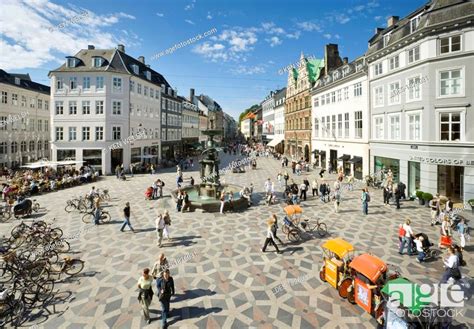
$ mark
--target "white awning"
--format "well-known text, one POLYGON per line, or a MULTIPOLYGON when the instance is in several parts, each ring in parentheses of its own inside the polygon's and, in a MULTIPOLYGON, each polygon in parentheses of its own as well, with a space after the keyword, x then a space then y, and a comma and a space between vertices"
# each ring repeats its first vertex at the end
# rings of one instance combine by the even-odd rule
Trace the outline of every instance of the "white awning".
POLYGON ((279 138, 275 138, 268 143, 267 146, 270 147, 274 147, 280 143, 284 140, 284 137, 277 137, 279 138))

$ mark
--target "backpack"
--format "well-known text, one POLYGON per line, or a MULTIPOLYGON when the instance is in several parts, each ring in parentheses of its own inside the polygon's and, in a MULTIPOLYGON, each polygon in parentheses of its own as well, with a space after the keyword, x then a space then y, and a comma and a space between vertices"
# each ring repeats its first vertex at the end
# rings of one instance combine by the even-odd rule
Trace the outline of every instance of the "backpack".
POLYGON ((369 202, 371 201, 371 198, 369 193, 367 191, 366 194, 366 201, 369 202))
POLYGON ((162 183, 162 187, 166 186, 165 185, 165 182, 164 181, 160 182, 162 183))

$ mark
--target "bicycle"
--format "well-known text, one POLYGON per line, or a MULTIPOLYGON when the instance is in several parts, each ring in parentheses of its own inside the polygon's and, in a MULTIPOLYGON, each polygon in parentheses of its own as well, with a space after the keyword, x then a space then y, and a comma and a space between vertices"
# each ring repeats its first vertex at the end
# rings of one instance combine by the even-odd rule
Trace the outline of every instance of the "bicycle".
POLYGON ((11 217, 11 213, 10 206, 6 205, 0 207, 0 219, 3 221, 8 221, 11 217))
MULTIPOLYGON (((91 212, 88 212, 82 217, 82 221, 87 224, 95 221, 95 215, 94 211, 89 211, 91 212)), ((111 220, 111 216, 110 215, 107 211, 101 210, 100 211, 100 215, 99 222, 101 223, 105 223, 110 221, 111 220)))
POLYGON ((313 226, 309 219, 304 219, 304 221, 300 223, 300 225, 306 233, 308 233, 313 232, 315 229, 320 237, 324 237, 328 233, 326 224, 321 222, 320 221, 318 217, 315 224, 313 226))
POLYGON ((23 318, 22 317, 25 310, 25 306, 22 299, 20 292, 12 291, 3 287, 0 288, 0 327, 4 328, 3 327, 10 323, 15 327, 21 326, 23 318))
POLYGON ((33 199, 32 209, 34 212, 38 212, 39 211, 41 207, 39 203, 35 200, 37 199, 33 199))
POLYGON ((64 210, 69 213, 73 211, 74 209, 80 211, 78 212, 83 213, 87 212, 87 206, 85 201, 82 197, 78 199, 67 200, 67 204, 64 210))
POLYGON ((84 266, 84 262, 80 259, 68 257, 64 257, 61 261, 51 267, 51 273, 55 274, 59 274, 64 273, 70 276, 73 276, 78 274, 83 270, 84 266), (60 267, 59 269, 55 268, 55 265, 59 265, 60 267))

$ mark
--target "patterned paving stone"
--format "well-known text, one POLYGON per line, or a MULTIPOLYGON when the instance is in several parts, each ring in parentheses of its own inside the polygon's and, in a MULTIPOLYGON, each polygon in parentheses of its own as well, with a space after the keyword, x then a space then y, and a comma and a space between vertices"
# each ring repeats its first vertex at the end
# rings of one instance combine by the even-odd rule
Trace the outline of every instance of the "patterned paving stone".
MULTIPOLYGON (((68 237, 78 233, 78 238, 69 240, 75 256, 85 260, 85 270, 78 277, 57 285, 58 289, 71 293, 74 298, 56 306, 56 314, 49 314, 26 323, 25 328, 37 324, 38 328, 153 328, 159 327, 160 310, 156 295, 151 306, 154 322, 148 326, 142 318, 137 300, 136 283, 143 267, 151 267, 162 251, 172 261, 189 254, 195 255, 171 269, 176 285, 176 295, 172 301, 171 328, 376 328, 376 322, 360 308, 340 298, 336 290, 318 279, 322 258, 321 245, 325 239, 308 235, 302 242, 281 247, 283 254, 278 255, 270 245, 265 254, 260 251, 265 238, 266 221, 273 212, 282 219, 284 204, 265 206, 262 200, 264 180, 269 177, 276 181, 276 174, 281 168, 278 161, 271 159, 258 159, 258 170, 251 170, 244 174, 226 174, 225 180, 241 186, 253 183, 259 205, 240 213, 210 214, 199 212, 177 214, 168 192, 175 186, 175 172, 164 172, 154 176, 166 181, 165 198, 153 201, 144 201, 144 188, 152 183, 152 175, 138 175, 124 182, 108 176, 94 185, 99 188, 108 188, 112 197, 107 208, 112 217, 112 223, 95 227, 83 224, 78 213, 64 214, 65 200, 89 192, 90 185, 39 196, 37 200, 48 210, 36 218, 49 220, 55 218, 68 237), (171 235, 173 239, 165 242, 162 248, 157 247, 154 226, 156 213, 168 209, 172 217, 171 235), (122 210, 126 201, 130 201, 132 209, 131 221, 137 233, 119 232, 122 210), (276 294, 274 289, 282 284, 284 289, 276 294), (287 280, 305 278, 301 283, 287 280)), ((345 191, 342 196, 341 211, 336 215, 332 203, 323 203, 311 196, 302 205, 305 217, 322 219, 328 226, 330 237, 342 237, 352 243, 359 252, 371 252, 391 264, 397 265, 403 275, 416 283, 436 283, 444 270, 440 260, 418 265, 413 257, 398 255, 398 224, 407 217, 411 218, 415 232, 426 232, 435 243, 439 236, 439 228, 429 226, 429 210, 409 201, 402 202, 401 210, 383 206, 381 191, 373 191, 368 216, 362 216, 359 201, 360 191, 345 191)), ((466 304, 463 316, 456 318, 455 322, 474 326, 474 305, 470 299, 466 304)), ((472 249, 469 245, 464 256, 469 266, 462 269, 463 274, 472 277, 474 273, 472 249)), ((15 223, 0 224, 0 234, 8 233, 15 223)), ((305 176, 312 181, 315 171, 293 178, 299 184, 305 176)), ((198 177, 197 170, 184 172, 185 177, 198 177)), ((221 160, 224 166, 234 158, 224 154, 221 160)), ((281 190, 277 185, 277 197, 281 200, 281 190)), ((284 240, 284 235, 279 231, 279 237, 284 240)), ((472 220, 470 213, 465 213, 472 220)))

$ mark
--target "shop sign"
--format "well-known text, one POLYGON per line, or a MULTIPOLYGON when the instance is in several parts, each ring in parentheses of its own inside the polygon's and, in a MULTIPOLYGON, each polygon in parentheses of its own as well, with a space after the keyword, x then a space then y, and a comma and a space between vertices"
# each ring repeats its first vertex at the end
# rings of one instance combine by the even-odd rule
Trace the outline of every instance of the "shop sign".
POLYGON ((411 156, 409 161, 419 161, 420 163, 433 164, 444 165, 465 166, 474 166, 474 159, 472 160, 456 159, 438 158, 434 158, 417 156, 411 156))
POLYGON ((411 149, 418 149, 418 145, 411 145, 411 147, 410 145, 411 149))

